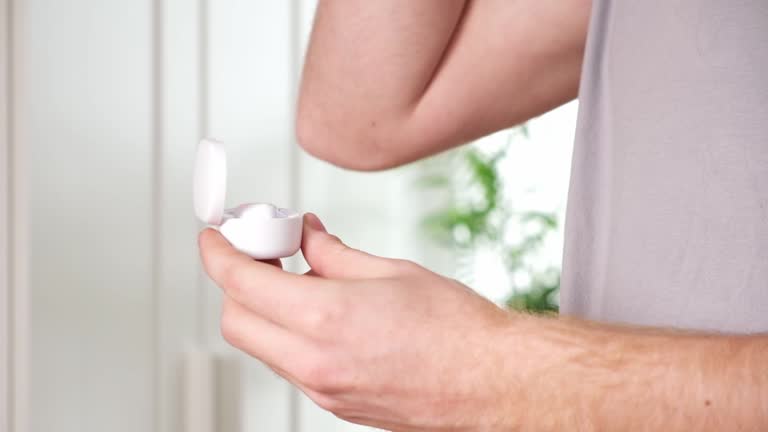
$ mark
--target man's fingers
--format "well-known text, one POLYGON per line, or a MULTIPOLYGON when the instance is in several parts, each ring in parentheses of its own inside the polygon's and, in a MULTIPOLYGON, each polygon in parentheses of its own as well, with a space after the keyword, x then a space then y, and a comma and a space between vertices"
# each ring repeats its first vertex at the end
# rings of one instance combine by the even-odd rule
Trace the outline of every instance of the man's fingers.
POLYGON ((326 278, 347 279, 360 279, 381 277, 391 275, 394 271, 396 261, 375 256, 346 246, 338 237, 328 234, 318 217, 310 212, 304 216, 303 236, 301 249, 305 259, 311 268, 313 274, 326 278))
POLYGON ((331 394, 343 389, 349 375, 339 373, 339 360, 332 350, 313 339, 303 336, 263 318, 231 299, 225 297, 222 312, 221 328, 223 337, 233 346, 260 360, 278 374, 289 381, 317 402, 328 401, 331 394))
POLYGON ((221 324, 221 333, 225 340, 233 346, 262 361, 277 373, 295 384, 300 384, 295 376, 305 365, 303 360, 313 355, 315 350, 313 345, 301 336, 293 333, 278 325, 252 312, 248 309, 230 298, 225 296, 222 307, 221 324))
POLYGON ((250 309, 280 324, 291 325, 303 310, 317 308, 322 310, 327 304, 333 302, 337 294, 335 286, 320 278, 293 274, 285 271, 274 265, 254 260, 233 248, 220 233, 212 229, 206 229, 199 235, 199 244, 203 266, 214 282, 222 288, 229 297, 250 309))

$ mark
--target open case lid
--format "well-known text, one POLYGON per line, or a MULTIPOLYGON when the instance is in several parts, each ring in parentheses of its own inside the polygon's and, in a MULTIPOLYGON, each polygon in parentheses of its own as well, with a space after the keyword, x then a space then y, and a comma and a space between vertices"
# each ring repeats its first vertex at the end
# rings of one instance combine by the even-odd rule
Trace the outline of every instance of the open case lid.
POLYGON ((193 196, 195 212, 198 218, 205 223, 211 225, 221 225, 225 209, 227 170, 226 153, 223 143, 208 139, 203 139, 199 144, 196 157, 193 185, 193 196))

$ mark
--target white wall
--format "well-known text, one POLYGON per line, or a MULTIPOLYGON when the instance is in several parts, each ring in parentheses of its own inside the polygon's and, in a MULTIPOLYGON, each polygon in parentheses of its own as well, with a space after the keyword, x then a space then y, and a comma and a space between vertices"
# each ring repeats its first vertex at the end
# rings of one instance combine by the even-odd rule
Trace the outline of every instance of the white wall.
MULTIPOLYGON (((449 260, 418 245, 421 193, 414 188, 415 167, 377 174, 349 173, 300 155, 293 140, 292 121, 299 64, 313 9, 313 1, 255 2, 249 0, 69 0, 0 0, 0 186, 0 390, 0 432, 182 431, 185 395, 194 400, 209 382, 183 383, 183 367, 188 352, 224 355, 227 369, 242 377, 240 384, 212 390, 219 396, 210 403, 223 408, 226 399, 242 396, 239 418, 217 423, 216 413, 195 412, 205 422, 189 425, 187 430, 310 431, 348 431, 360 429, 325 414, 258 363, 228 350, 218 334, 219 294, 199 269, 195 239, 199 226, 192 215, 191 192, 192 159, 197 139, 208 134, 228 142, 231 159, 229 205, 245 201, 268 201, 321 214, 329 228, 351 244, 379 254, 416 259, 437 269, 450 269, 449 260), (12 74, 6 87, 5 66, 12 74)), ((289 266, 299 271, 304 263, 293 259, 289 266)))
POLYGON ((152 6, 149 2, 87 1, 60 2, 32 0, 14 3, 13 31, 13 149, 24 158, 16 164, 15 180, 26 186, 26 193, 13 204, 24 207, 27 219, 12 229, 26 229, 26 254, 17 258, 26 262, 29 300, 28 425, 29 431, 110 429, 128 431, 149 430, 153 428, 156 354, 155 332, 157 321, 154 284, 156 256, 153 222, 156 217, 153 194, 155 149, 152 57, 148 48, 152 46, 152 6))
POLYGON ((9 242, 10 208, 9 203, 10 179, 9 170, 10 166, 8 140, 8 67, 8 38, 9 30, 8 5, 6 0, 0 0, 0 432, 8 431, 10 424, 10 412, 9 397, 11 393, 11 383, 9 371, 11 324, 10 314, 11 309, 10 304, 9 242))

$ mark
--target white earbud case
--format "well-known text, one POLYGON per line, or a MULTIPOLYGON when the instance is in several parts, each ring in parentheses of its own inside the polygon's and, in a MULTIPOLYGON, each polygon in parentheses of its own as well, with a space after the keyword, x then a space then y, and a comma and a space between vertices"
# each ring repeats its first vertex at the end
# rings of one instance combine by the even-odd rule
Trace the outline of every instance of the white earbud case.
POLYGON ((238 250, 256 259, 271 259, 291 256, 297 252, 301 244, 303 220, 302 215, 298 212, 263 203, 245 204, 229 209, 225 209, 225 200, 227 184, 227 168, 226 153, 223 143, 204 138, 198 146, 194 176, 194 206, 197 217, 206 224, 216 227, 227 240, 238 250))

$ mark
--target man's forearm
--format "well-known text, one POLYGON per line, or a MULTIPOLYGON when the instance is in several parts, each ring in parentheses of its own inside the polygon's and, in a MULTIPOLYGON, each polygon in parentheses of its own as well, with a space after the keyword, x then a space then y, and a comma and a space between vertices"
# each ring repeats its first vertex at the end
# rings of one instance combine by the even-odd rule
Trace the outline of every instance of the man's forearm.
POLYGON ((768 430, 768 337, 763 335, 745 336, 710 335, 650 329, 640 329, 603 325, 576 320, 521 317, 514 331, 518 336, 511 340, 514 369, 507 372, 526 388, 511 395, 512 413, 525 413, 524 418, 512 419, 525 430, 648 430, 680 431, 768 430))

